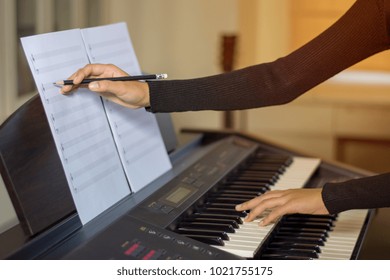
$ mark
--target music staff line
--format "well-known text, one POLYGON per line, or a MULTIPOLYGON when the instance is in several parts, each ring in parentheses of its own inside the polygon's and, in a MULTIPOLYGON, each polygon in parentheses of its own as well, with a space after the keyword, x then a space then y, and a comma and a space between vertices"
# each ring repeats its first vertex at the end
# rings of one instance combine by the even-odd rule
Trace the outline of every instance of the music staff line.
POLYGON ((80 183, 80 184, 73 182, 73 188, 76 193, 79 193, 84 190, 95 184, 101 180, 107 177, 113 173, 118 170, 120 170, 120 166, 116 163, 115 164, 106 169, 105 172, 99 173, 95 176, 89 179, 84 182, 80 183))
POLYGON ((80 66, 83 66, 89 62, 87 61, 86 61, 84 57, 81 56, 74 59, 58 63, 42 67, 39 66, 35 63, 33 63, 34 70, 38 75, 43 73, 55 71, 60 69, 69 67, 76 68, 80 68, 80 66))
POLYGON ((89 50, 98 49, 106 47, 111 47, 115 45, 121 45, 128 42, 128 39, 125 37, 120 37, 110 40, 106 40, 98 42, 88 44, 88 46, 89 50))
POLYGON ((88 115, 82 116, 78 119, 73 120, 70 122, 61 126, 55 127, 56 133, 61 134, 67 132, 68 130, 75 129, 91 121, 95 121, 103 117, 102 113, 99 111, 93 111, 95 112, 90 112, 90 114, 88 115))
POLYGON ((95 106, 95 104, 91 102, 87 102, 89 103, 83 103, 73 106, 72 105, 72 110, 70 110, 67 108, 64 109, 51 114, 51 119, 52 117, 53 122, 55 122, 62 119, 70 116, 71 115, 80 111, 82 111, 91 107, 95 106))
POLYGON ((155 140, 153 138, 146 135, 145 136, 140 138, 136 141, 134 141, 130 143, 126 142, 128 143, 127 145, 122 147, 123 149, 123 154, 127 154, 130 152, 128 151, 133 151, 136 146, 138 151, 139 149, 138 147, 142 146, 146 143, 151 142, 155 142, 155 140))
POLYGON ((83 176, 84 175, 88 175, 88 174, 102 165, 107 165, 107 161, 108 162, 113 159, 115 159, 115 155, 112 153, 108 153, 106 154, 100 155, 100 157, 93 161, 85 165, 81 168, 75 171, 71 172, 70 173, 72 180, 74 180, 83 176))
POLYGON ((130 121, 129 121, 130 119, 132 123, 137 123, 142 120, 146 117, 142 114, 138 114, 138 112, 136 111, 131 111, 127 108, 123 106, 119 107, 118 106, 117 104, 112 104, 112 103, 108 105, 106 105, 110 108, 112 107, 111 104, 115 106, 115 116, 119 116, 121 118, 115 118, 115 126, 117 127, 128 126, 130 121), (116 110, 117 106, 119 110, 116 110))
POLYGON ((105 137, 107 138, 104 138, 94 144, 88 146, 87 148, 79 150, 79 151, 69 156, 66 156, 67 150, 63 150, 63 153, 65 162, 69 164, 75 160, 79 160, 85 156, 89 155, 89 154, 94 152, 95 153, 97 152, 105 146, 112 142, 110 137, 105 137))
POLYGON ((124 55, 123 54, 126 50, 128 48, 124 48, 122 49, 117 50, 110 52, 106 52, 98 54, 94 54, 94 53, 95 52, 91 51, 91 56, 93 61, 98 61, 101 63, 108 62, 112 62, 115 57, 119 57, 124 55))
POLYGON ((152 132, 153 134, 153 130, 147 128, 153 128, 153 122, 148 118, 143 118, 145 119, 136 120, 126 123, 122 122, 127 120, 122 119, 118 125, 118 121, 116 122, 115 127, 116 132, 119 138, 125 138, 131 135, 136 131, 142 131, 142 133, 148 132, 150 136, 152 132))
POLYGON ((142 128, 153 128, 150 122, 144 122, 146 126, 136 126, 130 127, 125 130, 121 131, 118 130, 120 129, 116 129, 116 133, 117 133, 119 139, 126 139, 127 143, 131 144, 135 141, 140 138, 144 139, 147 138, 153 138, 154 133, 153 133, 152 129, 149 130, 151 131, 142 131, 142 133, 137 133, 137 134, 134 138, 134 131, 141 131, 138 129, 142 128))
POLYGON ((105 125, 101 125, 101 126, 95 129, 89 131, 77 137, 75 137, 70 140, 66 142, 61 143, 61 148, 62 150, 66 150, 82 142, 87 141, 92 138, 102 133, 106 130, 106 126, 105 125))
POLYGON ((80 50, 80 46, 78 45, 73 45, 75 46, 71 46, 64 48, 62 48, 44 52, 39 53, 31 54, 32 61, 35 62, 41 59, 45 59, 50 58, 57 56, 60 56, 66 54, 70 54, 74 52, 79 52, 80 50))
POLYGON ((161 147, 160 143, 156 142, 152 141, 154 142, 150 142, 150 143, 148 146, 144 144, 144 149, 140 150, 137 150, 137 153, 132 154, 131 157, 126 157, 126 164, 129 165, 133 165, 137 164, 137 162, 143 159, 149 154, 151 154, 156 150, 161 147))

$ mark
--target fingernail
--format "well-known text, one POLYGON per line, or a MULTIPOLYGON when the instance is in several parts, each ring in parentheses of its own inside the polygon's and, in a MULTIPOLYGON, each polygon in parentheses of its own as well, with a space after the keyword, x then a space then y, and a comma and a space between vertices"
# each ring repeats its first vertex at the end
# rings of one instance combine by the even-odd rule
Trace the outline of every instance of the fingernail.
POLYGON ((264 226, 264 221, 262 219, 259 223, 259 226, 264 226))
POLYGON ((93 82, 89 84, 89 88, 91 89, 95 89, 99 88, 99 83, 97 82, 93 82))
POLYGON ((238 205, 237 206, 236 204, 235 209, 238 210, 243 206, 240 204, 238 205))

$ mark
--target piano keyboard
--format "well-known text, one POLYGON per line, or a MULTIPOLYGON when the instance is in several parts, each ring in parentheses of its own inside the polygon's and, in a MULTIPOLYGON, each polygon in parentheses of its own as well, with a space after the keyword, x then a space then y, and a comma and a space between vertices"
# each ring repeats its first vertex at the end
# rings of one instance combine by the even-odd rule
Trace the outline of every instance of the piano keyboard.
POLYGON ((337 222, 333 230, 329 234, 327 241, 321 249, 321 253, 319 255, 319 259, 326 259, 330 260, 335 259, 339 260, 346 259, 350 259, 352 253, 354 249, 360 233, 361 228, 362 228, 367 215, 367 210, 352 210, 340 213, 337 218, 337 222))
POLYGON ((283 217, 272 234, 271 240, 262 250, 260 258, 265 259, 314 259, 345 260, 350 259, 367 215, 367 210, 351 210, 335 215, 304 215, 296 214, 283 217))
POLYGON ((234 206, 257 196, 269 190, 279 190, 303 187, 321 163, 319 159, 298 157, 287 157, 279 155, 257 154, 247 165, 228 177, 215 191, 210 191, 194 212, 182 218, 176 226, 175 232, 218 248, 224 251, 246 258, 281 259, 350 259, 351 255, 367 214, 367 210, 349 211, 336 216, 330 215, 289 215, 282 218, 277 224, 259 228, 258 223, 262 217, 254 221, 246 223, 242 222, 247 213, 235 211, 234 206), (268 244, 263 244, 266 239, 268 244))
MULTIPOLYGON (((274 226, 272 224, 265 227, 259 227, 258 224, 262 217, 251 222, 245 223, 234 233, 229 235, 230 240, 225 241, 225 245, 219 249, 247 258, 253 258, 263 239, 265 239, 274 226)), ((291 162, 284 163, 285 168, 282 168, 280 176, 276 183, 270 186, 270 189, 274 190, 278 189, 279 190, 303 187, 318 167, 320 163, 320 159, 309 158, 294 157, 291 162)))

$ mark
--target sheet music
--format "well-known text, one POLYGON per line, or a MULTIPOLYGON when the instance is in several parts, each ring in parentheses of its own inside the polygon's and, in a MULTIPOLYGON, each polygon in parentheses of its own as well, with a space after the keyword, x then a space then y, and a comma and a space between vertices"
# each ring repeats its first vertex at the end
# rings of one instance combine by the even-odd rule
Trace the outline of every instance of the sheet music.
POLYGON ((67 78, 76 70, 89 63, 83 40, 79 29, 52 33, 28 37, 21 39, 24 50, 43 104, 68 183, 71 192, 82 223, 86 223, 130 193, 125 174, 122 167, 105 113, 101 98, 97 95, 85 89, 80 89, 73 93, 66 96, 59 94, 59 88, 54 86, 53 82, 67 78))
MULTIPOLYGON (((144 109, 132 110, 103 99, 107 114, 124 168, 130 184, 132 191, 136 192, 172 168, 156 119, 154 115, 145 111, 144 109)), ((91 63, 110 63, 116 65, 131 75, 140 75, 141 71, 130 39, 126 24, 124 23, 115 24, 91 28, 81 29, 86 48, 91 63)))

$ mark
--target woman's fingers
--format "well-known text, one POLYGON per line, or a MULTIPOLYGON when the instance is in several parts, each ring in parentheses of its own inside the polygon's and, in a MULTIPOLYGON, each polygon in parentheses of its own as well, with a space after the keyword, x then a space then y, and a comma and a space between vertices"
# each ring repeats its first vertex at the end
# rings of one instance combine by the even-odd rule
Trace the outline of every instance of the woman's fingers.
POLYGON ((128 76, 128 74, 119 68, 114 65, 110 64, 88 64, 82 68, 78 69, 77 71, 67 78, 67 80, 73 80, 73 85, 69 85, 61 87, 61 93, 67 93, 79 87, 80 83, 86 78, 102 78, 107 77, 107 78, 124 76, 128 76))
POLYGON ((285 202, 285 197, 273 196, 266 199, 263 199, 259 204, 254 207, 253 206, 245 219, 245 221, 249 222, 252 221, 262 214, 266 209, 271 210, 271 214, 276 208, 277 207, 283 205, 285 202))
POLYGON ((328 214, 328 211, 325 206, 321 196, 322 189, 317 188, 315 189, 295 189, 279 191, 271 191, 241 204, 236 206, 236 211, 242 211, 249 210, 250 212, 244 220, 248 222, 252 221, 262 214, 266 210, 270 211, 259 224, 265 226, 286 214, 300 213, 311 214, 328 214))
MULTIPOLYGON (((150 106, 149 87, 147 83, 135 81, 131 82, 124 82, 116 81, 103 80, 91 82, 87 85, 82 85, 116 103, 129 108, 135 109, 137 108, 150 106)), ((86 78, 106 78, 128 76, 128 74, 114 65, 110 64, 88 64, 71 75, 68 79, 73 81, 73 85, 62 86, 61 93, 65 94, 81 86, 81 82, 86 78)))

